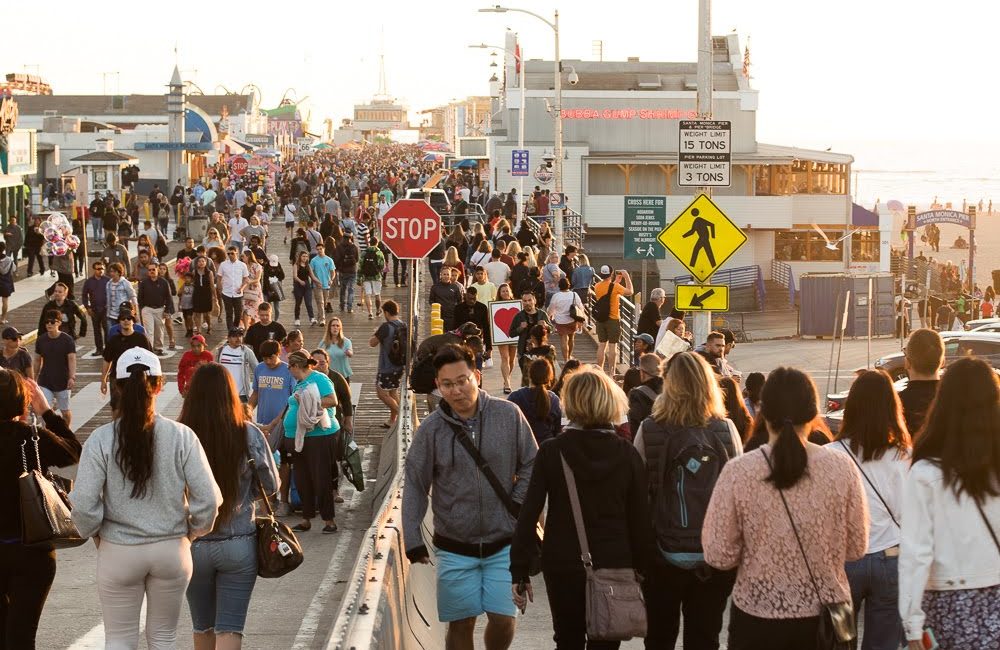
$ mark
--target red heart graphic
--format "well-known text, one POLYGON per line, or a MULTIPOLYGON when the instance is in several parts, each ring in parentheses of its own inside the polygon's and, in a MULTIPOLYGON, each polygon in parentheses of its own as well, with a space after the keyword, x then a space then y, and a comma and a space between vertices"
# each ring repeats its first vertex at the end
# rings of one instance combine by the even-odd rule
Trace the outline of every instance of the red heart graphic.
POLYGON ((504 332, 508 332, 511 324, 514 318, 520 311, 517 307, 509 307, 496 310, 494 317, 494 322, 496 326, 504 332))

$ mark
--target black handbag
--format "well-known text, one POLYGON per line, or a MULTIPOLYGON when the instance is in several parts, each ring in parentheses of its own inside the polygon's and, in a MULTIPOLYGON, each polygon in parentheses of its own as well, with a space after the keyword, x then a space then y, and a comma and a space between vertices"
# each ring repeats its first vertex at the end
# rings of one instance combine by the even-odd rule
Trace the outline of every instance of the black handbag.
MULTIPOLYGON (((520 507, 514 501, 473 442, 462 427, 446 420, 454 432, 460 444, 469 454, 511 516, 516 520, 519 515, 520 507)), ((541 526, 536 523, 535 548, 532 554, 528 572, 530 576, 538 575, 542 571, 541 560, 541 544, 543 533, 541 526)))
MULTIPOLYGON (((816 650, 849 650, 851 643, 857 636, 857 630, 852 602, 823 603, 821 593, 810 566, 799 534, 783 491, 778 489, 781 498, 792 528, 810 578, 823 610, 819 617, 816 646, 816 650)), ((769 467, 773 473, 773 467, 769 457, 765 450, 760 448, 769 467)))
POLYGON ((257 557, 258 562, 257 575, 263 578, 278 578, 296 569, 304 560, 304 554, 300 543, 290 527, 276 519, 268 498, 258 475, 255 461, 250 457, 248 463, 267 515, 255 518, 257 557))
POLYGON ((28 470, 26 446, 29 440, 22 441, 21 445, 22 467, 23 471, 18 480, 21 512, 22 545, 54 549, 69 548, 81 545, 87 541, 80 534, 72 519, 68 492, 73 487, 69 480, 44 471, 40 458, 37 428, 32 424, 33 434, 30 439, 34 449, 36 469, 28 470))

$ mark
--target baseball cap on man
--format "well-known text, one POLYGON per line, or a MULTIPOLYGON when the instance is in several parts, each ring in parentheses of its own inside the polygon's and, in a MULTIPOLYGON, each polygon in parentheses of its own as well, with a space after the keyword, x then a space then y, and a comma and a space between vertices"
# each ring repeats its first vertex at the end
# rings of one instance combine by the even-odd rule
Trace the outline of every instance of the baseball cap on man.
POLYGON ((206 344, 206 340, 204 336, 200 334, 196 334, 190 338, 190 343, 200 343, 204 345, 206 344))
POLYGON ((3 329, 2 334, 0 334, 0 338, 10 340, 16 340, 22 338, 22 335, 15 327, 11 326, 3 329))
POLYGON ((610 266, 606 265, 602 265, 600 268, 599 273, 600 275, 605 277, 610 275, 612 271, 611 270, 610 266))
POLYGON ((641 340, 649 346, 654 346, 655 342, 654 338, 648 333, 642 333, 635 336, 633 340, 641 340))
POLYGON ((140 369, 150 376, 162 376, 162 371, 160 362, 157 356, 152 352, 140 347, 134 347, 124 352, 119 358, 116 367, 116 373, 115 375, 117 379, 126 379, 130 377, 133 369, 140 369))

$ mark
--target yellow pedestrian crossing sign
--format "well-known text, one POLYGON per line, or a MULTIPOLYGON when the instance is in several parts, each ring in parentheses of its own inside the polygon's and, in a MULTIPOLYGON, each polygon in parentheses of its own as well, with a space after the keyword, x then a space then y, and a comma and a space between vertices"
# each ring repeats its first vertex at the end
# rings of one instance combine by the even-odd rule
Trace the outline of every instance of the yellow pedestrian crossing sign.
POLYGON ((725 215, 723 211, 705 194, 701 194, 675 219, 662 230, 658 236, 658 241, 680 261, 699 282, 705 282, 738 250, 746 243, 747 237, 743 231, 725 215))
POLYGON ((729 310, 729 285, 676 285, 675 290, 675 308, 682 311, 706 311, 725 312, 729 310))

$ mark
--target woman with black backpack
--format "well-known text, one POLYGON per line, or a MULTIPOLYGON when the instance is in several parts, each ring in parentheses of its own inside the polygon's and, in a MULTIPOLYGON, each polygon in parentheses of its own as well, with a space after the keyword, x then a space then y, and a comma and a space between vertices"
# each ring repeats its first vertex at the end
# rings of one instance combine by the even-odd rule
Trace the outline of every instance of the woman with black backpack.
POLYGON ((733 583, 733 571, 715 569, 707 564, 702 551, 701 530, 710 497, 720 473, 729 460, 742 454, 742 444, 735 426, 727 419, 721 390, 709 365, 696 353, 684 352, 670 358, 664 380, 663 391, 653 404, 651 416, 643 421, 634 437, 634 444, 645 461, 649 483, 650 507, 655 535, 659 551, 651 564, 644 586, 648 616, 647 648, 673 648, 679 633, 682 610, 684 614, 684 648, 697 650, 716 649, 724 612, 733 583))

